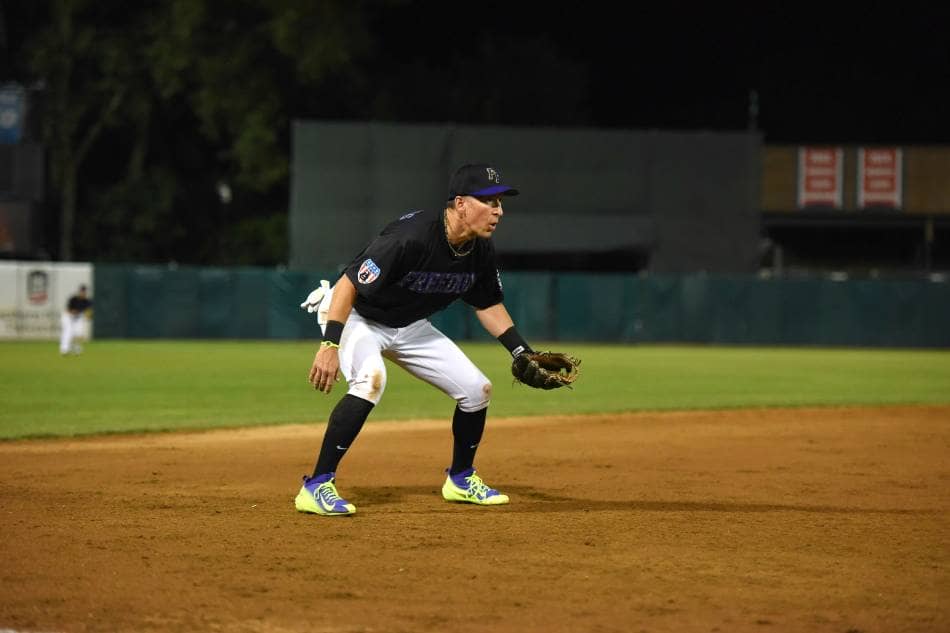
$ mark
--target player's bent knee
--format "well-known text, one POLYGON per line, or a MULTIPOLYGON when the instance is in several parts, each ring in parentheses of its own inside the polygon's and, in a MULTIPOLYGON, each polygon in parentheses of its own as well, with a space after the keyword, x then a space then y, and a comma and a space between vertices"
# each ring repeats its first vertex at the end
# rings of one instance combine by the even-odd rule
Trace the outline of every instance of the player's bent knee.
POLYGON ((368 401, 374 404, 378 404, 385 389, 387 377, 384 368, 374 368, 365 372, 361 372, 357 378, 350 382, 348 392, 350 394, 368 401))
POLYGON ((459 409, 465 412, 475 412, 485 408, 489 405, 492 393, 492 384, 487 378, 483 378, 483 380, 474 385, 464 393, 462 397, 457 400, 459 409))

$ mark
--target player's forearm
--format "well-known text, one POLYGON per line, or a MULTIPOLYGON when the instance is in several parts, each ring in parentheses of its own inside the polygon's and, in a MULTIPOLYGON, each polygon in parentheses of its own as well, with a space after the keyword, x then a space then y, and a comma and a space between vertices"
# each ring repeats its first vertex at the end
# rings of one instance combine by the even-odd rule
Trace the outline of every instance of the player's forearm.
POLYGON ((502 334, 514 325, 513 321, 503 303, 499 303, 491 307, 475 311, 478 319, 487 332, 496 338, 502 334))
POLYGON ((356 289, 349 277, 344 273, 335 285, 330 306, 327 317, 331 321, 337 321, 344 324, 348 318, 356 299, 357 293, 356 289))
POLYGON ((327 320, 324 330, 323 342, 321 344, 321 351, 325 351, 326 347, 339 348, 345 323, 354 305, 357 293, 355 288, 347 276, 343 274, 334 287, 331 301, 327 314, 327 320))

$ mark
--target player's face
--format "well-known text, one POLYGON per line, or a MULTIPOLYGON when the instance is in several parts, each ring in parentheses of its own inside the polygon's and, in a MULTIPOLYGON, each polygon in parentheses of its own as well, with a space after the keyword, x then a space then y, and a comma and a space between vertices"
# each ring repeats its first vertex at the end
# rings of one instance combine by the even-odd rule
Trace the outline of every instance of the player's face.
POLYGON ((482 238, 490 238, 495 230, 504 212, 502 205, 502 196, 493 196, 489 197, 468 197, 472 203, 467 210, 466 219, 469 228, 482 238))

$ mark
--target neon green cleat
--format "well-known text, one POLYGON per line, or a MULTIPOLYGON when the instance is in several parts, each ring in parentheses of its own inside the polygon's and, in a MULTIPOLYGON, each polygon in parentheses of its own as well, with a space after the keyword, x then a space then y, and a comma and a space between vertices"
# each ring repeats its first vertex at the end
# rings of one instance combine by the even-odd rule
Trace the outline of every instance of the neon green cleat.
POLYGON ((454 476, 448 475, 442 489, 442 496, 447 501, 471 503, 481 505, 500 505, 509 503, 509 497, 486 485, 476 473, 473 467, 454 476))
POLYGON ((336 490, 334 472, 314 478, 304 477, 302 486, 295 499, 296 511, 316 514, 324 516, 346 516, 354 514, 356 510, 355 506, 340 497, 336 490))

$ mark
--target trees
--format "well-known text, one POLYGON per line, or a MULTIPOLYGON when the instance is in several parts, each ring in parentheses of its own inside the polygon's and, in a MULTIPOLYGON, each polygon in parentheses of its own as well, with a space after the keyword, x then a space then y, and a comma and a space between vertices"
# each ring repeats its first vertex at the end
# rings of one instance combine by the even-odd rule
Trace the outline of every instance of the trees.
POLYGON ((149 0, 50 0, 46 3, 23 3, 33 33, 25 52, 32 84, 45 84, 41 117, 56 215, 59 259, 217 264, 276 264, 286 261, 291 117, 462 123, 575 125, 585 123, 587 70, 563 50, 564 43, 542 33, 523 32, 518 21, 533 25, 534 9, 505 6, 504 19, 491 27, 471 26, 471 7, 446 3, 387 0, 149 0))
POLYGON ((84 3, 80 0, 54 0, 50 5, 49 23, 39 33, 31 45, 30 67, 46 85, 45 110, 42 115, 42 134, 49 153, 49 173, 58 195, 60 231, 60 259, 71 260, 73 256, 72 238, 77 208, 79 169, 106 126, 112 124, 129 93, 125 80, 129 66, 121 48, 122 43, 110 33, 99 30, 80 18, 84 3))
POLYGON ((53 0, 28 49, 29 68, 45 85, 42 132, 59 220, 59 258, 153 261, 172 259, 194 263, 276 263, 284 260, 285 234, 264 236, 260 243, 272 245, 268 252, 248 243, 260 230, 286 232, 278 216, 286 214, 286 183, 289 159, 288 102, 298 90, 315 90, 325 75, 348 65, 366 44, 359 3, 336 1, 300 3, 289 0, 245 0, 223 3, 212 0, 173 0, 133 3, 110 0, 53 0))

